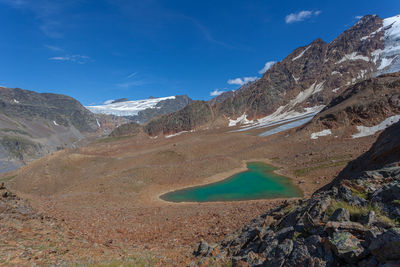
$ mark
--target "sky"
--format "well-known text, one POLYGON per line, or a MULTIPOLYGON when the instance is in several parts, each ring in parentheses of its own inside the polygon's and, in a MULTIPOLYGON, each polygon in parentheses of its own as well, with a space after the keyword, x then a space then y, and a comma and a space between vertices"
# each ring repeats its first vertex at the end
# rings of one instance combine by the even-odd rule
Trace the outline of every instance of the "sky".
POLYGON ((241 84, 259 78, 275 61, 280 61, 297 47, 307 45, 319 37, 328 42, 353 25, 363 15, 376 14, 383 18, 400 14, 400 0, 375 0, 353 1, 346 0, 326 1, 292 1, 232 0, 228 1, 186 0, 0 0, 0 86, 46 92, 65 94, 75 98, 85 105, 100 104, 107 100, 125 97, 132 100, 185 94, 194 99, 207 100, 224 91, 237 89, 241 84))

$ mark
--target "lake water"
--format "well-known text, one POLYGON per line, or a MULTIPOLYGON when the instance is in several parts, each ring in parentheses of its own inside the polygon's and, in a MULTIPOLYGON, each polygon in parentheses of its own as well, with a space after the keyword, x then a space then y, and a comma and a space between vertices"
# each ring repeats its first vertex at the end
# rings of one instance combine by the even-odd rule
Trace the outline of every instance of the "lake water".
POLYGON ((234 175, 222 181, 205 185, 187 188, 167 193, 161 196, 161 199, 172 202, 201 202, 224 201, 252 200, 263 199, 301 197, 302 195, 301 191, 295 186, 289 178, 278 175, 273 172, 276 168, 261 162, 251 162, 247 164, 248 170, 234 175))

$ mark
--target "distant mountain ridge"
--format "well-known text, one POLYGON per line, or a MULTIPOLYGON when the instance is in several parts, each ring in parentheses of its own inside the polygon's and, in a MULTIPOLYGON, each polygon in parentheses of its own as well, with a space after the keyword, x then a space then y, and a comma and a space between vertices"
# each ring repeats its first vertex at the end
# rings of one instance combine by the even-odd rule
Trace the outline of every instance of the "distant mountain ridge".
MULTIPOLYGON (((368 78, 400 70, 400 15, 385 19, 382 19, 375 15, 367 15, 362 18, 354 25, 328 44, 319 38, 306 46, 297 48, 280 62, 275 64, 258 80, 234 92, 228 92, 205 103, 210 108, 213 115, 203 119, 201 124, 220 124, 224 122, 228 125, 228 121, 243 117, 243 120, 237 120, 237 124, 270 116, 285 118, 288 114, 299 113, 305 113, 309 110, 324 106, 351 85, 368 78)), ((152 135, 176 133, 182 131, 193 130, 194 124, 185 122, 191 122, 190 113, 185 114, 190 117, 182 119, 182 113, 177 112, 169 115, 165 118, 150 122, 147 126, 147 132, 152 135), (161 127, 156 123, 164 123, 161 127)), ((200 114, 192 114, 198 118, 200 114)), ((195 127, 201 126, 197 123, 195 127)))
POLYGON ((17 88, 13 89, 10 88, 0 87, 0 172, 11 170, 26 162, 62 148, 69 147, 73 147, 75 142, 80 140, 89 134, 95 133, 100 127, 93 113, 84 108, 78 101, 68 96, 56 94, 44 93, 38 93, 17 88))
POLYGON ((87 108, 94 113, 98 114, 102 114, 118 116, 124 117, 132 121, 137 123, 142 124, 158 116, 163 115, 169 114, 173 112, 177 111, 183 108, 188 104, 194 101, 186 95, 179 95, 177 96, 173 96, 157 98, 151 97, 147 99, 141 100, 135 100, 131 101, 126 98, 115 100, 110 103, 102 105, 94 106, 87 106, 87 108))

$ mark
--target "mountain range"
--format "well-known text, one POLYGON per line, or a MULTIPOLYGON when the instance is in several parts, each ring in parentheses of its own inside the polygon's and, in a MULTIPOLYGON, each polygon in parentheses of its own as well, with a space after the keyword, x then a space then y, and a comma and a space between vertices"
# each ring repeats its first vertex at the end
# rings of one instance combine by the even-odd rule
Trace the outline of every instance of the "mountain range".
POLYGON ((26 90, 0 87, 0 172, 12 171, 0 176, 0 240, 3 245, 0 254, 0 263, 46 265, 54 263, 62 266, 96 264, 104 260, 111 266, 124 266, 125 260, 138 265, 185 266, 396 266, 400 260, 400 45, 400 15, 384 19, 368 14, 329 43, 319 39, 296 49, 281 61, 276 63, 257 80, 207 101, 193 100, 185 95, 132 101, 125 98, 109 101, 102 105, 85 107, 71 97, 53 94, 41 94, 26 90), (274 173, 291 178, 287 181, 304 194, 300 198, 180 204, 163 201, 161 196, 169 192, 227 180, 234 174, 247 172, 246 163, 263 161, 280 168, 274 173), (143 264, 141 256, 151 258, 143 264))

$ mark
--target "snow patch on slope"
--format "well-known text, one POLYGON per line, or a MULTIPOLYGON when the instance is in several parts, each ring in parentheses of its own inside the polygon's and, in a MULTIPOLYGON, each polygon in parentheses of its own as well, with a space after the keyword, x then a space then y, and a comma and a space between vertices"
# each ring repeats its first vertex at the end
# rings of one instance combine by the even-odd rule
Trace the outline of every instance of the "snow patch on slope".
POLYGON ((307 50, 312 46, 310 45, 302 51, 299 55, 292 59, 292 61, 294 61, 302 57, 307 50))
POLYGON ((178 136, 184 133, 194 132, 194 130, 190 130, 192 131, 183 131, 173 134, 164 136, 166 137, 164 138, 169 138, 173 137, 178 136))
POLYGON ((327 136, 332 134, 331 130, 330 129, 326 129, 319 132, 313 133, 311 135, 311 139, 318 139, 318 137, 327 136))
POLYGON ((363 60, 368 62, 370 59, 370 58, 365 56, 359 55, 357 55, 357 52, 352 52, 354 53, 344 55, 344 57, 340 60, 335 63, 335 64, 339 64, 345 61, 350 60, 352 61, 357 60, 363 60))
POLYGON ((245 113, 239 117, 235 120, 230 119, 229 121, 229 125, 228 125, 229 127, 236 126, 239 124, 243 125, 247 124, 254 123, 252 120, 248 120, 247 117, 247 116, 245 113))
MULTIPOLYGON (((311 119, 320 111, 326 106, 322 106, 324 105, 305 108, 303 112, 299 112, 292 110, 284 111, 287 107, 287 105, 280 107, 272 114, 257 120, 250 125, 233 131, 231 132, 240 132, 258 128, 265 128, 273 126, 281 125, 285 124, 285 125, 295 121, 300 121, 304 119, 311 119)), ((291 128, 286 128, 289 129, 291 128)))
POLYGON ((400 121, 400 115, 394 115, 396 116, 392 116, 386 119, 379 124, 371 127, 359 126, 357 126, 358 133, 352 135, 352 138, 358 138, 372 135, 379 131, 383 130, 395 123, 398 123, 396 122, 400 121))
POLYGON ((167 97, 157 98, 152 99, 138 100, 121 102, 109 104, 100 105, 96 106, 86 106, 87 109, 94 113, 106 114, 110 115, 121 116, 130 116, 137 115, 141 111, 150 108, 156 108, 156 105, 161 101, 171 99, 175 99, 175 96, 171 96, 167 97))

